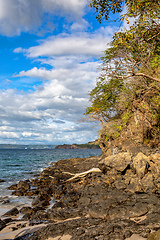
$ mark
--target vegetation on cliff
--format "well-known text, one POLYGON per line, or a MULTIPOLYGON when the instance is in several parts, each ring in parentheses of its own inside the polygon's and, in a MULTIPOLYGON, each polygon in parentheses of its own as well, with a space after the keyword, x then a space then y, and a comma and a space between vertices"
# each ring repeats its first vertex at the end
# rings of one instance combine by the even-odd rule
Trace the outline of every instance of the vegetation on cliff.
POLYGON ((109 17, 109 13, 121 12, 125 4, 128 12, 126 13, 118 19, 129 22, 131 17, 134 17, 134 22, 128 29, 119 29, 119 31, 114 34, 112 41, 105 51, 105 56, 102 58, 103 62, 101 74, 95 88, 90 93, 90 98, 91 106, 86 109, 86 114, 89 115, 90 119, 102 121, 102 128, 100 138, 103 139, 103 143, 109 140, 121 140, 121 142, 128 140, 132 140, 136 143, 149 144, 152 146, 157 146, 160 142, 160 5, 159 1, 133 0, 122 1, 98 0, 91 0, 91 6, 96 8, 98 14, 97 18, 100 23, 104 17, 107 21, 109 17))
POLYGON ((97 140, 95 140, 95 141, 82 144, 77 144, 75 143, 70 145, 70 144, 57 145, 55 148, 56 149, 98 149, 100 148, 97 140))

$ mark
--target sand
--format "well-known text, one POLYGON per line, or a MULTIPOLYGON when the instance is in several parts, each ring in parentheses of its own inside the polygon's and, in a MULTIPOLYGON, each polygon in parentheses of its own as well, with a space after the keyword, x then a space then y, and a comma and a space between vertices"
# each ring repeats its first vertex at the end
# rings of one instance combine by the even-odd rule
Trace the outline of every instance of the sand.
POLYGON ((70 240, 72 236, 70 235, 65 235, 61 236, 58 236, 54 238, 49 238, 46 240, 70 240))
POLYGON ((146 240, 148 238, 144 238, 137 234, 133 234, 130 238, 126 238, 125 240, 146 240))
POLYGON ((13 239, 20 236, 30 233, 34 232, 44 226, 45 226, 45 224, 41 224, 33 226, 29 226, 28 223, 29 222, 19 221, 14 223, 13 222, 10 224, 8 224, 5 228, 0 231, 0 240, 13 239), (17 224, 26 224, 26 227, 24 227, 14 231, 12 231, 12 228, 17 226, 17 224))

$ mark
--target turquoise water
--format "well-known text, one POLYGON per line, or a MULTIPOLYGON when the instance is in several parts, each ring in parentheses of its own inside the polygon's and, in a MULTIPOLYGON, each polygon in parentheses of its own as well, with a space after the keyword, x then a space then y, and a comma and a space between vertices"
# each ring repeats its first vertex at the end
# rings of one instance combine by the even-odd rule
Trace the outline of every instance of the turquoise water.
POLYGON ((0 179, 3 179, 5 182, 0 183, 0 212, 1 214, 3 208, 8 206, 6 204, 2 206, 1 201, 6 198, 7 195, 11 202, 8 204, 9 209, 11 204, 20 204, 20 202, 25 204, 28 200, 28 198, 18 198, 12 195, 11 196, 11 191, 7 190, 6 188, 11 185, 18 182, 20 180, 28 179, 33 178, 35 174, 39 173, 52 162, 56 162, 61 159, 66 159, 78 157, 84 158, 83 157, 97 156, 101 154, 101 149, 41 149, 43 150, 35 149, 31 149, 17 150, 11 149, 12 150, 5 149, 0 151, 0 179))

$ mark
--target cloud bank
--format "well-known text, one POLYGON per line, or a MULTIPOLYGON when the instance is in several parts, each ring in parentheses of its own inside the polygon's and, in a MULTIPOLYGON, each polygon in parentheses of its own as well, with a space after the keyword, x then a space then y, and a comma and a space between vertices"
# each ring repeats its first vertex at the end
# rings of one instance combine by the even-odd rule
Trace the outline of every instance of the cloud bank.
POLYGON ((108 42, 110 42, 113 33, 115 29, 108 27, 101 27, 95 31, 91 29, 90 24, 82 18, 88 0, 0 0, 0 34, 8 36, 18 35, 22 32, 36 32, 44 24, 44 20, 47 15, 51 16, 62 15, 75 18, 75 21, 62 28, 66 30, 62 33, 39 40, 35 45, 28 48, 23 48, 20 46, 14 50, 15 58, 19 56, 25 58, 32 63, 32 67, 28 67, 17 73, 13 73, 13 78, 9 80, 8 84, 20 83, 26 86, 30 84, 31 88, 24 91, 19 91, 14 88, 0 91, 0 112, 1 116, 0 123, 0 143, 14 143, 29 144, 34 143, 38 144, 43 143, 50 144, 73 143, 83 143, 96 139, 98 127, 97 123, 94 131, 89 127, 93 126, 88 122, 78 123, 83 116, 86 107, 89 106, 89 92, 95 87, 101 62, 99 59, 103 54, 108 42), (90 26, 90 31, 87 31, 90 26))
POLYGON ((51 17, 54 16, 63 16, 68 15, 71 19, 83 17, 84 11, 87 4, 87 0, 69 0, 71 1, 65 0, 0 0, 0 34, 8 36, 18 35, 22 32, 30 32, 37 31, 41 26, 45 18, 48 13, 51 17))

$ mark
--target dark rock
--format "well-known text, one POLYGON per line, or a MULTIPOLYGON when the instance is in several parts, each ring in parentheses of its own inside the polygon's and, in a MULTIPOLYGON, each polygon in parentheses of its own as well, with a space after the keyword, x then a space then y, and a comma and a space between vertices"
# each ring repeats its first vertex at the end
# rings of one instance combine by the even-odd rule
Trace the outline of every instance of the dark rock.
POLYGON ((24 180, 26 181, 19 181, 19 183, 17 185, 17 189, 21 191, 28 191, 30 188, 30 181, 28 180, 24 180))
POLYGON ((17 184, 14 184, 8 187, 7 188, 7 189, 12 190, 16 190, 17 188, 17 184))
POLYGON ((34 206, 41 203, 42 204, 45 206, 49 205, 49 200, 50 202, 51 198, 48 194, 41 194, 43 195, 39 195, 35 197, 32 203, 32 206, 34 206))
POLYGON ((12 218, 7 218, 3 219, 3 222, 6 224, 10 223, 11 221, 12 223, 12 218))
POLYGON ((29 213, 33 212, 32 211, 32 208, 30 207, 23 207, 20 209, 20 213, 24 214, 29 213))
POLYGON ((30 220, 32 216, 32 213, 27 213, 23 215, 22 220, 30 220))
MULTIPOLYGON (((34 192, 35 196, 32 209, 24 210, 24 214, 23 219, 29 220, 31 225, 38 224, 44 222, 51 223, 34 233, 16 239, 39 240, 44 240, 50 237, 55 237, 62 236, 66 234, 70 235, 75 240, 88 240, 92 239, 107 240, 124 239, 128 238, 134 234, 138 234, 143 237, 147 238, 151 232, 159 230, 160 226, 160 195, 157 193, 160 192, 160 184, 159 175, 160 171, 159 158, 159 151, 154 152, 148 149, 140 153, 133 146, 132 151, 132 158, 129 152, 122 152, 120 148, 116 151, 116 147, 112 148, 111 156, 105 154, 100 157, 92 157, 85 159, 77 158, 61 160, 45 169, 41 172, 40 176, 27 182, 25 194, 30 194, 34 192), (81 173, 97 166, 104 172, 86 174, 82 177, 67 181, 70 178, 76 173, 81 173), (55 204, 50 208, 45 208, 49 201, 54 198, 56 199, 55 204), (58 219, 62 222, 57 222, 58 219)), ((22 194, 21 190, 24 183, 21 183, 19 188, 16 187, 16 194, 22 194)))
POLYGON ((44 210, 40 210, 32 214, 31 219, 34 220, 36 219, 36 221, 47 220, 48 219, 48 215, 44 210))
POLYGON ((6 227, 6 223, 2 220, 0 220, 0 231, 4 228, 6 227))
POLYGON ((0 179, 0 183, 5 182, 5 181, 6 180, 0 179))
POLYGON ((19 214, 19 211, 15 206, 14 208, 6 212, 3 216, 17 216, 15 215, 19 214))

